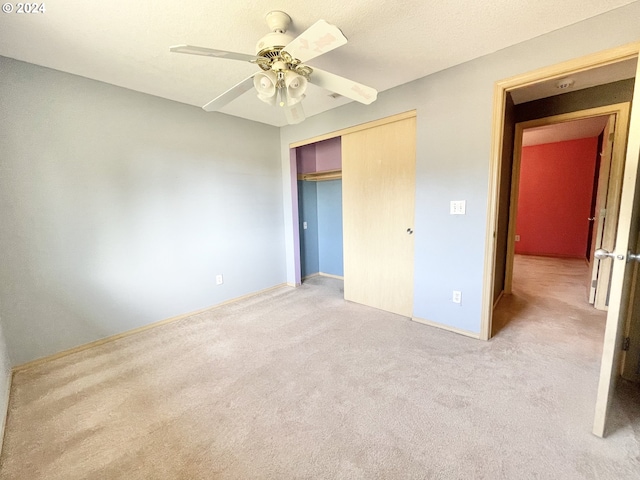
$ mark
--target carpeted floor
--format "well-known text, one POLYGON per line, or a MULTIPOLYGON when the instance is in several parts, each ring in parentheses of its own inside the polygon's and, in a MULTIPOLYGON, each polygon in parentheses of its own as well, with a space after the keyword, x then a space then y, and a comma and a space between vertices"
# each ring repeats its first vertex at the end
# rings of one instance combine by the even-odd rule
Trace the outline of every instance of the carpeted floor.
POLYGON ((0 472, 2 479, 478 479, 640 479, 640 393, 637 386, 622 383, 614 412, 612 432, 605 441, 591 434, 604 319, 575 295, 582 262, 518 257, 514 295, 503 299, 495 320, 504 326, 491 342, 483 342, 415 323, 407 319, 342 300, 342 282, 317 276, 298 289, 283 288, 51 362, 15 375, 0 472))

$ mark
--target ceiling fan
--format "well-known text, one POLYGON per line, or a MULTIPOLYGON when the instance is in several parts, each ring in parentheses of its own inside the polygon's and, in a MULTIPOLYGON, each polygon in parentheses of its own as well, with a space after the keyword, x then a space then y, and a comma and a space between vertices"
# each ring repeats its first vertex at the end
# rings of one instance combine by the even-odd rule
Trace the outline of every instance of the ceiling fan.
POLYGON ((331 25, 323 20, 319 20, 295 39, 286 33, 287 29, 291 22, 290 16, 282 11, 272 11, 266 15, 266 21, 271 31, 259 40, 256 47, 256 55, 245 54, 187 45, 170 46, 170 52, 217 57, 250 62, 259 65, 261 71, 251 75, 203 106, 204 111, 216 111, 252 88, 256 89, 258 98, 271 105, 278 105, 283 108, 289 125, 301 122, 305 117, 301 102, 304 97, 308 82, 343 96, 368 105, 377 99, 377 93, 375 89, 337 75, 304 64, 308 61, 347 43, 347 39, 338 27, 331 25))

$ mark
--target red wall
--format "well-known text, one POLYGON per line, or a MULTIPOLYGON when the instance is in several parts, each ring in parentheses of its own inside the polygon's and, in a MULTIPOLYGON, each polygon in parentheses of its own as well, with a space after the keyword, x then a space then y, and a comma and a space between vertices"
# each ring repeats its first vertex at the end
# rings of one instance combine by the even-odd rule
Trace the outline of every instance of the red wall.
POLYGON ((589 218, 597 150, 597 137, 589 138, 527 147, 523 147, 522 152, 518 207, 516 223, 516 235, 520 235, 520 241, 515 244, 516 253, 536 255, 585 258, 589 225, 589 218))

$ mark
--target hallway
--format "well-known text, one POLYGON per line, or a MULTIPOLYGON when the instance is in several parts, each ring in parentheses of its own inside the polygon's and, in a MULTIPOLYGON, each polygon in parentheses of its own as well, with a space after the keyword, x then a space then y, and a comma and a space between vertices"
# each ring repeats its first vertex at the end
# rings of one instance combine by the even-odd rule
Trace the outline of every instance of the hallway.
MULTIPOLYGON (((494 339, 509 338, 525 348, 529 343, 552 349, 557 355, 559 346, 565 353, 566 367, 566 385, 576 380, 571 372, 593 369, 591 392, 586 393, 585 385, 576 385, 573 391, 582 393, 576 395, 575 401, 581 403, 591 403, 595 409, 596 392, 607 312, 597 310, 587 302, 587 277, 590 267, 582 260, 520 255, 516 255, 514 260, 513 293, 502 298, 495 310, 493 319, 494 339)), ((611 414, 607 437, 610 438, 629 429, 635 433, 636 438, 640 437, 640 386, 619 378, 611 414)))
POLYGON ((494 334, 500 335, 502 329, 523 328, 525 324, 535 324, 536 329, 526 329, 541 340, 546 337, 557 340, 561 338, 573 344, 584 343, 589 352, 601 351, 606 319, 606 312, 597 310, 587 302, 587 279, 589 268, 584 260, 578 259, 516 255, 514 260, 513 293, 502 297, 495 311, 493 323, 494 334))

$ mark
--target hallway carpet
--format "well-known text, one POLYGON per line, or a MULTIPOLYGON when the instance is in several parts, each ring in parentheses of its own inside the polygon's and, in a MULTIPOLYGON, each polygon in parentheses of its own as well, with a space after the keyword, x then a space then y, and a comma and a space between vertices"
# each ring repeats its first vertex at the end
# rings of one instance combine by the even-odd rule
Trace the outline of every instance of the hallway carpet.
POLYGON ((342 281, 317 276, 298 289, 285 287, 16 373, 0 470, 1 479, 492 479, 640 479, 640 394, 636 385, 621 384, 610 435, 604 441, 591 434, 605 317, 568 292, 580 290, 575 285, 583 265, 572 261, 518 258, 515 294, 503 299, 496 315, 505 326, 491 342, 482 342, 342 300, 342 281))

